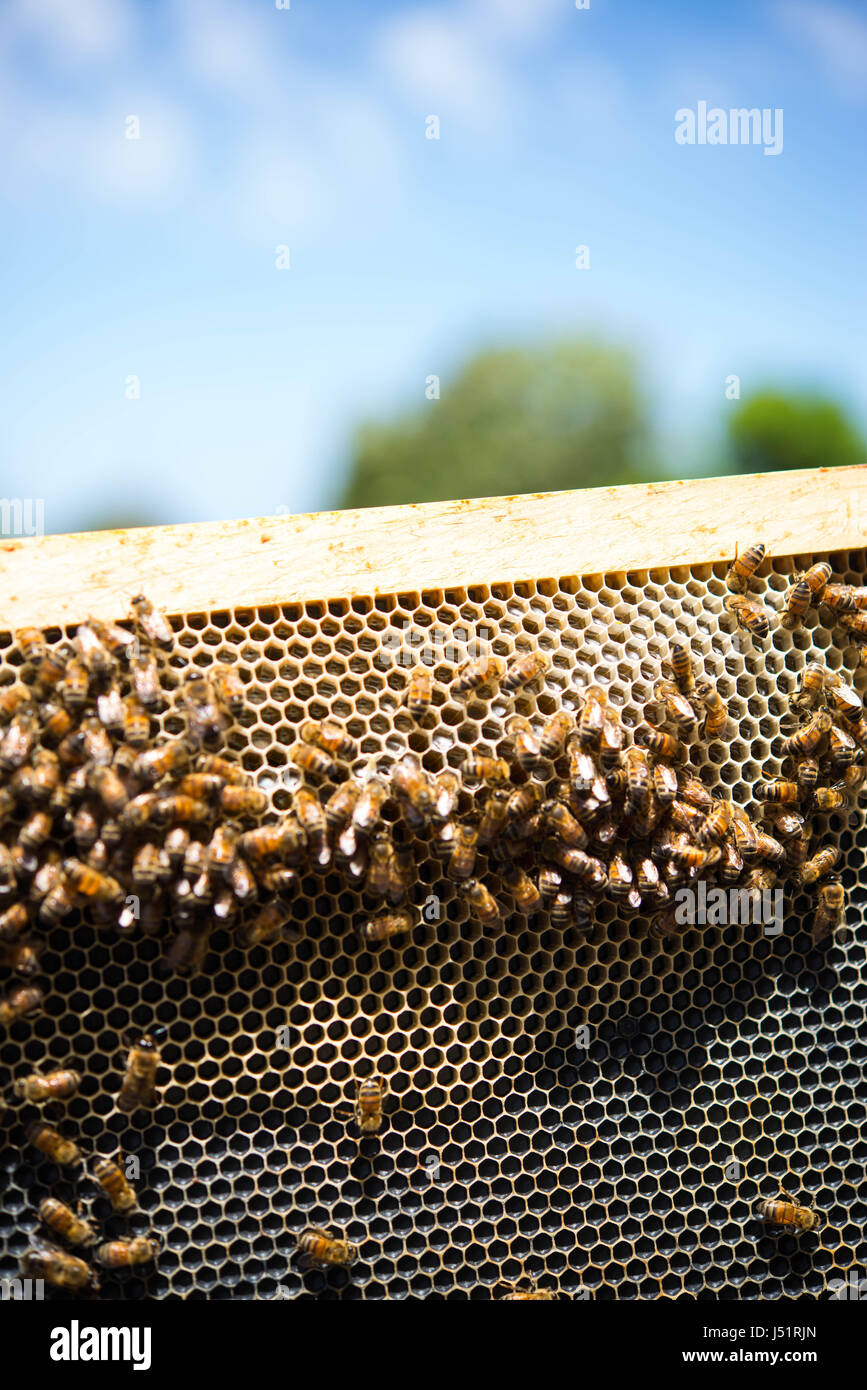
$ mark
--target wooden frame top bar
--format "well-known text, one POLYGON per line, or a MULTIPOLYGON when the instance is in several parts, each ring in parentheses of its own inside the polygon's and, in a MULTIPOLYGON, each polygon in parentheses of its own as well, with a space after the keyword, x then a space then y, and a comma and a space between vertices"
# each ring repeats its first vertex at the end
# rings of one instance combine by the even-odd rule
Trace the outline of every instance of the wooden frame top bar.
POLYGON ((385 593, 407 593, 538 578, 614 573, 724 561, 753 540, 763 539, 772 555, 808 555, 863 547, 867 541, 867 465, 551 493, 152 528, 0 539, 0 631, 27 625, 58 626, 94 617, 113 620, 127 615, 132 595, 142 590, 168 613, 198 612, 385 593))

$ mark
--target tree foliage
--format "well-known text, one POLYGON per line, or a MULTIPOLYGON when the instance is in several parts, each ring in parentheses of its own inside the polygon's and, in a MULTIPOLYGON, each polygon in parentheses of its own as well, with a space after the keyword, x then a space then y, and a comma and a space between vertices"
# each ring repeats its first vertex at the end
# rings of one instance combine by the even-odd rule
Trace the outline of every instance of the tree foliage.
POLYGON ((633 358, 625 351, 584 340, 567 340, 533 349, 487 350, 469 361, 455 379, 444 378, 440 399, 431 399, 392 423, 363 425, 357 434, 351 473, 340 505, 352 507, 555 490, 650 480, 656 474, 649 461, 650 430, 633 358))
POLYGON ((762 472, 818 466, 841 466, 867 462, 867 448, 856 427, 839 405, 830 399, 816 395, 787 395, 773 391, 765 391, 746 399, 736 407, 728 422, 728 439, 733 469, 739 472, 762 472))

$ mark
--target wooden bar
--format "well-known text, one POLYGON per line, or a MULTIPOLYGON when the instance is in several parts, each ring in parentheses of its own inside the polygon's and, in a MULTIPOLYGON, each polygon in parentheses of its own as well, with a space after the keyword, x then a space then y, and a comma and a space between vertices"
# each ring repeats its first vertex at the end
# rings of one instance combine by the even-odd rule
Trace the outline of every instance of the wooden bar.
POLYGON ((730 560, 737 548, 761 538, 775 555, 802 555, 863 547, 867 514, 867 464, 863 467, 805 470, 600 489, 163 527, 0 540, 0 627, 65 625, 92 616, 107 619, 126 616, 132 596, 142 590, 168 612, 195 612, 362 595, 414 592, 525 579, 611 573, 730 560))

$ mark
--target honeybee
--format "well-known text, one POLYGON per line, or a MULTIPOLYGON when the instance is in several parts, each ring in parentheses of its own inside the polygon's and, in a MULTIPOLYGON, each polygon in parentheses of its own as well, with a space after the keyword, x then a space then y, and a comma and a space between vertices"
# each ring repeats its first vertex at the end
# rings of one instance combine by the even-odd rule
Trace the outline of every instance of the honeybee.
MULTIPOLYGON (((39 920, 47 926, 56 926, 74 909, 75 903, 73 893, 61 876, 50 888, 40 903, 39 912, 39 920)), ((62 873, 62 869, 57 872, 62 873)))
POLYGON ((169 650, 174 646, 174 633, 164 614, 160 613, 144 595, 138 595, 131 600, 135 620, 148 641, 156 646, 169 650))
POLYGON ((130 670, 134 696, 145 709, 152 709, 163 701, 158 665, 152 652, 145 652, 134 657, 131 663, 130 670))
POLYGON ((769 623, 768 616, 762 604, 757 601, 747 598, 729 594, 724 600, 724 607, 734 615, 738 625, 752 637, 764 642, 769 634, 769 623))
POLYGON ((73 728, 72 716, 64 707, 46 702, 39 707, 39 716, 42 721, 42 745, 57 744, 67 738, 73 728))
POLYGON ((158 797, 152 812, 154 823, 164 827, 180 823, 206 822, 214 818, 213 808, 205 801, 181 794, 173 794, 158 797))
POLYGON ((167 954, 167 963, 170 971, 182 974, 195 974, 201 970, 208 951, 210 936, 210 924, 203 922, 181 927, 169 948, 167 954))
POLYGON ((27 928, 29 924, 29 915, 26 905, 22 902, 17 902, 0 915, 0 942, 5 943, 14 942, 27 928))
POLYGON ((835 613, 850 612, 867 609, 867 587, 859 587, 828 583, 823 591, 822 602, 835 613))
POLYGON ((298 1236, 297 1251, 299 1263, 302 1267, 324 1269, 350 1266, 358 1257, 358 1248, 330 1230, 316 1227, 309 1227, 298 1236))
POLYGON ((696 692, 705 709, 705 717, 702 728, 702 734, 705 739, 718 738, 724 733, 728 720, 728 714, 725 704, 714 686, 708 680, 701 680, 696 685, 696 692))
POLYGON ((545 827, 566 846, 582 849, 586 849, 590 837, 581 824, 572 814, 568 807, 558 800, 551 798, 542 803, 540 811, 545 827))
POLYGON ((487 925, 492 925, 500 920, 500 909, 495 899, 488 888, 479 880, 474 878, 467 878, 460 886, 461 893, 467 900, 472 915, 481 922, 487 925))
POLYGON ((826 677, 826 698, 830 707, 836 715, 842 717, 848 722, 858 721, 862 717, 863 709, 860 698, 854 690, 838 680, 833 686, 829 686, 826 677))
POLYGON ((24 703, 30 699, 30 693, 27 687, 18 681, 0 689, 0 725, 6 725, 24 703))
POLYGON ((354 1106, 351 1113, 360 1132, 364 1134, 374 1134, 380 1130, 383 1119, 383 1099, 386 1088, 385 1080, 378 1074, 374 1074, 357 1082, 354 1106))
POLYGON ((755 576, 765 556, 766 548, 763 543, 754 543, 741 553, 736 555, 726 575, 726 584, 732 594, 743 594, 747 591, 749 584, 755 576))
POLYGON ((812 927, 812 939, 815 945, 827 937, 836 929, 845 925, 845 891, 840 881, 832 881, 820 885, 817 905, 812 927))
POLYGON ((826 678, 827 674, 823 666, 817 662, 809 662, 803 671, 798 687, 790 699, 790 703, 795 710, 812 709, 821 699, 826 687, 826 678))
POLYGON ((537 784, 529 782, 512 792, 507 803, 507 816, 511 822, 522 821, 531 816, 543 800, 543 791, 537 784))
POLYGON ((308 775, 320 778, 332 778, 336 773, 336 765, 329 755, 315 745, 300 743, 295 745, 290 755, 292 761, 301 771, 308 775))
POLYGON ((801 866, 798 876, 798 881, 803 885, 810 885, 831 872, 835 867, 839 857, 839 849, 833 846, 826 846, 801 866))
POLYGON ((608 702, 607 693, 603 687, 597 684, 591 684, 583 691, 583 703, 578 722, 578 740, 582 748, 594 748, 598 746, 605 722, 608 702))
POLYGON ((392 789, 409 805, 417 821, 425 822, 432 816, 435 806, 435 790, 433 785, 416 757, 407 753, 392 769, 392 789))
POLYGON ((508 781, 510 773, 509 764, 503 759, 482 755, 468 754, 464 761, 461 769, 464 780, 475 780, 492 784, 498 784, 508 781))
POLYGON ((454 842, 448 865, 448 873, 451 878, 469 879, 472 875, 476 860, 479 834, 478 828, 471 826, 458 824, 455 830, 454 842))
POLYGON ((494 843, 503 832, 508 820, 508 805, 511 793, 507 788, 500 787, 494 789, 489 795, 485 803, 478 829, 478 843, 483 846, 494 843))
POLYGON ((413 919, 408 909, 398 909, 383 913, 365 922, 362 928, 362 934, 366 942, 370 944, 385 944, 395 936, 410 931, 413 925, 413 919))
POLYGON ((665 762, 656 762, 652 770, 653 790, 662 805, 669 805, 678 796, 678 780, 676 770, 665 762))
POLYGON ((853 634, 856 640, 867 641, 867 612, 861 611, 854 612, 835 612, 834 616, 837 623, 853 634))
POLYGON ((317 797, 306 788, 300 788, 294 793, 293 804, 298 823, 306 839, 314 866, 323 871, 331 862, 331 850, 325 813, 323 808, 317 797))
POLYGON ((37 665, 42 659, 45 653, 45 640, 42 631, 33 627, 25 627, 15 631, 15 640, 26 662, 37 665))
POLYGON ((563 749, 567 739, 574 730, 575 722, 573 716, 566 711, 560 710, 550 717, 545 724, 539 738, 539 746, 543 757, 552 760, 559 756, 563 749))
POLYGON ((198 756, 195 763, 196 771, 202 773, 218 777, 223 781, 233 785, 247 785, 247 775, 241 766, 220 755, 209 753, 203 753, 198 756))
MULTIPOLYGON (((267 887, 278 894, 263 906, 251 922, 247 923, 244 930, 244 941, 247 946, 252 946, 269 943, 283 937, 296 940, 300 939, 300 934, 294 929, 289 929, 292 918, 292 911, 286 900, 297 884, 297 876, 290 870, 280 870, 280 883, 266 883, 267 887)), ((231 903, 235 903, 234 897, 230 894, 231 903)))
POLYGON ((777 1199, 759 1201, 755 1213, 767 1224, 783 1226, 793 1233, 803 1233, 819 1229, 821 1222, 820 1216, 808 1207, 801 1205, 781 1188, 780 1195, 777 1199))
POLYGON ((460 666, 451 687, 452 691, 457 695, 476 693, 483 689, 500 683, 506 672, 506 664, 503 659, 492 655, 484 655, 479 657, 471 658, 460 666))
POLYGON ((39 726, 37 717, 31 710, 26 709, 18 712, 7 726, 0 740, 0 770, 11 772, 22 766, 31 754, 39 734, 39 726))
POLYGON ((660 679, 655 683, 654 690, 655 700, 664 707, 667 718, 681 728, 687 728, 693 725, 696 719, 695 710, 690 702, 675 683, 665 679, 660 679))
POLYGON ((21 979, 31 979, 40 972, 39 960, 44 946, 40 940, 24 939, 0 944, 0 964, 10 969, 21 979))
MULTIPOLYGON (((857 793, 861 791, 867 781, 867 767, 861 765, 847 767, 844 774, 844 782, 847 790, 857 793)), ((0 936, 2 936, 2 925, 0 925, 0 936)), ((2 918, 0 918, 0 924, 2 924, 2 918)))
POLYGON ((41 1010, 44 999, 43 991, 37 986, 30 984, 15 987, 0 1000, 0 1027, 8 1027, 17 1020, 24 1018, 41 1010))
POLYGON ((816 753, 824 741, 832 722, 830 712, 823 708, 815 713, 805 726, 783 742, 782 751, 784 756, 809 757, 816 753))
POLYGON ((265 813, 268 807, 268 801, 264 792, 251 786, 223 786, 219 792, 219 802, 221 810, 231 816, 236 816, 243 820, 255 819, 265 813))
POLYGON ((119 816, 129 801, 129 796, 126 788, 114 768, 107 766, 95 766, 90 769, 88 777, 89 786, 96 792, 103 806, 110 816, 119 816))
POLYGON ((370 841, 367 873, 365 883, 365 890, 371 897, 386 898, 391 880, 394 849, 390 835, 387 831, 383 830, 376 833, 370 841))
POLYGON ((813 605, 817 604, 821 601, 824 590, 832 574, 832 569, 830 564, 826 562, 820 562, 810 567, 802 577, 809 588, 813 605))
POLYGON ((80 1216, 61 1200, 49 1196, 41 1202, 38 1210, 41 1221, 51 1231, 76 1246, 93 1246, 99 1239, 98 1234, 90 1222, 80 1216))
POLYGON ((435 778, 434 797, 434 808, 432 818, 436 824, 442 824, 452 816, 457 806, 460 792, 460 780, 457 774, 450 769, 445 769, 435 778))
POLYGON ((38 1237, 33 1237, 31 1246, 21 1258, 21 1272, 26 1277, 39 1280, 68 1292, 98 1291, 100 1286, 96 1274, 85 1261, 38 1237))
POLYGON ((113 661, 99 634, 93 626, 86 623, 77 628, 75 636, 75 645, 88 672, 99 681, 103 681, 112 673, 113 661))
POLYGON ((656 913, 652 919, 649 934, 652 940, 660 941, 674 934, 682 933, 691 925, 688 921, 682 922, 678 921, 675 908, 667 907, 656 913))
POLYGON ((502 1301, 529 1301, 538 1300, 551 1301, 556 1300, 556 1294, 550 1290, 540 1289, 535 1279, 524 1274, 520 1280, 515 1282, 504 1282, 501 1286, 510 1290, 502 1296, 502 1301))
POLYGON ((259 865, 271 858, 290 859, 297 857, 306 845, 306 835, 295 817, 285 817, 278 822, 243 832, 239 837, 237 844, 238 851, 253 864, 259 865))
POLYGON ((855 760, 857 753, 857 745, 855 739, 845 730, 836 725, 831 724, 828 736, 829 740, 828 749, 830 764, 834 769, 849 767, 855 760))
POLYGON ((542 905, 542 896, 537 886, 526 872, 518 866, 511 866, 502 871, 503 882, 507 888, 514 896, 518 909, 525 914, 529 915, 537 911, 542 905))
POLYGON ((93 1176, 108 1198, 114 1211, 123 1214, 129 1214, 137 1208, 137 1197, 135 1192, 117 1161, 103 1156, 97 1160, 93 1168, 93 1176))
POLYGON ((116 1239, 98 1246, 94 1253, 94 1260, 104 1267, 113 1269, 135 1267, 155 1261, 159 1253, 160 1245, 157 1240, 142 1236, 138 1236, 130 1239, 116 1239))
POLYGON ((637 744, 669 762, 680 763, 686 761, 688 751, 686 747, 679 739, 668 733, 651 727, 647 725, 638 725, 634 731, 634 739, 637 744))
POLYGON ((230 666, 222 662, 214 665, 209 672, 211 683, 219 701, 224 705, 233 716, 237 716, 243 708, 245 699, 245 686, 239 674, 230 666))
POLYGON ((219 741, 230 725, 231 720, 218 700, 208 677, 200 670, 192 670, 186 676, 180 698, 186 714, 188 736, 195 746, 212 746, 219 741))
POLYGON ((846 803, 846 797, 840 787, 817 787, 813 794, 813 804, 817 810, 825 812, 842 808, 846 803))
POLYGON ((307 721, 300 726, 300 736, 303 742, 316 746, 331 756, 346 759, 353 759, 357 753, 357 744, 346 732, 342 725, 332 719, 327 718, 321 721, 307 721))
POLYGON ((124 740, 131 747, 139 751, 146 748, 150 735, 150 717, 145 710, 144 706, 136 696, 131 694, 125 697, 122 702, 122 723, 124 740))
POLYGON ((779 805, 795 805, 801 800, 801 790, 796 782, 786 781, 777 779, 770 782, 759 782, 755 788, 755 794, 758 800, 779 805))
POLYGON ((103 875, 75 858, 67 858, 62 863, 62 873, 69 887, 80 897, 93 901, 111 903, 117 901, 124 896, 123 889, 116 879, 103 875))
POLYGON ((173 739, 138 755, 134 767, 135 776, 153 784, 168 776, 181 777, 187 772, 190 760, 189 747, 183 739, 173 739))
POLYGON ((338 786, 325 803, 324 812, 328 825, 336 829, 345 825, 351 816, 362 790, 361 786, 354 777, 338 786))
POLYGON ((384 781, 378 777, 373 777, 364 783, 352 814, 352 825, 363 835, 371 834, 379 822, 382 810, 388 795, 388 789, 384 781))
POLYGON ((501 689, 506 693, 512 693, 539 680, 549 670, 550 660, 542 653, 537 651, 523 654, 513 659, 508 666, 501 680, 501 689))
POLYGON ((432 697, 432 676, 429 670, 421 666, 415 668, 410 675, 404 695, 406 706, 409 713, 413 718, 420 720, 427 714, 430 709, 432 697))
POLYGON ((720 844, 726 839, 732 824, 732 803, 724 799, 715 801, 698 832, 698 839, 701 846, 705 847, 712 843, 720 844))
POLYGON ((82 1080, 81 1073, 72 1069, 64 1069, 50 1072, 45 1074, 33 1073, 15 1081, 12 1086, 12 1092, 19 1099, 38 1104, 53 1101, 67 1100, 77 1093, 82 1080))
POLYGON ((569 744, 569 755, 570 761, 569 778, 571 790, 577 794, 588 793, 598 778, 598 771, 592 753, 583 748, 577 735, 569 744))
POLYGON ((811 604, 812 598, 812 592, 805 578, 800 578, 787 592, 784 611, 780 619, 780 624, 784 629, 791 630, 799 627, 811 604))
POLYGON ((505 723, 506 732, 513 741, 515 755, 520 766, 526 771, 531 773, 540 770, 544 764, 539 737, 535 734, 529 720, 520 715, 513 715, 505 723))
POLYGON ((695 687, 693 667, 688 647, 679 641, 672 641, 669 647, 669 665, 679 690, 684 695, 689 696, 695 687))
POLYGON ((624 813, 630 816, 643 811, 648 804, 651 780, 648 756, 645 749, 633 745, 625 750, 624 754, 626 781, 626 794, 624 802, 624 813))
POLYGON ((74 712, 83 708, 87 701, 90 687, 91 672, 83 659, 72 655, 64 664, 63 677, 57 684, 57 691, 66 708, 74 712))
POLYGON ((59 1166, 64 1167, 74 1167, 81 1163, 82 1156, 78 1147, 72 1140, 64 1137, 59 1132, 40 1120, 35 1120, 26 1129, 26 1140, 40 1152, 59 1166))
POLYGON ((150 1033, 146 1033, 127 1043, 129 1049, 123 1081, 116 1101, 117 1109, 122 1113, 130 1113, 140 1108, 146 1109, 152 1107, 155 1101, 156 1078, 160 1063, 160 1052, 156 1039, 163 1036, 166 1030, 161 1027, 150 1033))

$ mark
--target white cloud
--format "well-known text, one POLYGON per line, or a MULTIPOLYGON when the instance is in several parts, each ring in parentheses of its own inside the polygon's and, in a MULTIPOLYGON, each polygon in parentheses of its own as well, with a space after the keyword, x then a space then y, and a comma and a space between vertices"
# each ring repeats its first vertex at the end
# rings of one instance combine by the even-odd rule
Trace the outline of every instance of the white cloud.
POLYGON ((116 56, 128 48, 135 30, 136 18, 135 8, 129 0, 14 0, 6 6, 2 21, 3 36, 7 43, 19 39, 34 41, 52 60, 71 66, 81 62, 102 60, 116 56))
POLYGON ((566 14, 566 0, 475 0, 472 11, 479 25, 487 27, 489 41, 495 40, 499 35, 507 39, 538 40, 547 36, 554 24, 566 14))
POLYGON ((397 14, 382 25, 378 45, 380 58, 396 84, 423 114, 436 113, 445 121, 451 116, 459 122, 477 130, 484 130, 492 126, 507 100, 507 86, 498 64, 490 56, 483 26, 479 29, 454 11, 416 9, 397 14))
POLYGON ((817 4, 810 0, 782 0, 774 6, 775 17, 780 27, 806 46, 821 62, 829 76, 841 85, 849 98, 862 102, 867 98, 867 19, 850 9, 831 0, 817 4))

